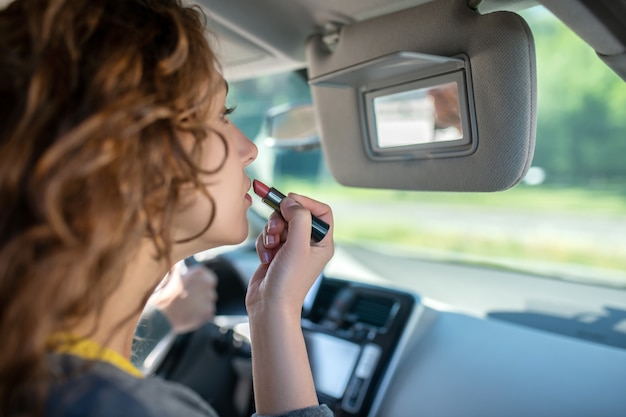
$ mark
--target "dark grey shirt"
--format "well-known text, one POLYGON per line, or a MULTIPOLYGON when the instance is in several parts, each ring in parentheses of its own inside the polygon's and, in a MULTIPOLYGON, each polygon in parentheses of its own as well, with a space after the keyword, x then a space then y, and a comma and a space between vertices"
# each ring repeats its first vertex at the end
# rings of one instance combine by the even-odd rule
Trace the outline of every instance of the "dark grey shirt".
MULTIPOLYGON (((218 417, 213 409, 193 391, 177 383, 166 381, 157 377, 137 378, 106 362, 89 362, 77 356, 61 354, 53 354, 49 356, 55 379, 46 406, 46 417, 117 417, 121 415, 137 417, 218 417)), ((272 417, 329 417, 333 415, 328 407, 322 405, 294 411, 272 417)))

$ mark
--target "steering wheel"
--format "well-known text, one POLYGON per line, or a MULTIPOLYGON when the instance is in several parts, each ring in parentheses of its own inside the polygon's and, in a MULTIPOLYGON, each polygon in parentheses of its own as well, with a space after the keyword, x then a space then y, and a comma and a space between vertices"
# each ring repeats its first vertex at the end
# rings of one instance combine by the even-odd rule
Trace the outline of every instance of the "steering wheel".
POLYGON ((252 415, 253 410, 251 358, 246 312, 244 300, 248 280, 243 278, 243 271, 234 264, 249 262, 250 258, 257 259, 254 246, 245 245, 230 251, 199 263, 212 270, 218 277, 217 291, 219 295, 216 305, 216 316, 214 321, 206 324, 194 331, 180 335, 170 333, 161 339, 143 361, 143 369, 146 374, 153 375, 182 384, 192 389, 213 407, 219 415, 239 417, 252 415))

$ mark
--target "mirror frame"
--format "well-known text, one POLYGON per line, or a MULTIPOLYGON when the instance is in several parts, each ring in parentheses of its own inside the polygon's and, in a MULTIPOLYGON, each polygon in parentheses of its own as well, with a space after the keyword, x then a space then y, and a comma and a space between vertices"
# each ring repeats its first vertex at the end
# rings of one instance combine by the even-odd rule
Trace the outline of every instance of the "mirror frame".
POLYGON ((472 96, 471 85, 466 82, 466 70, 461 70, 440 75, 366 92, 362 94, 362 104, 364 111, 367 135, 367 145, 366 150, 370 158, 377 160, 422 159, 468 155, 476 151, 478 144, 478 139, 475 127, 475 113, 472 96), (457 86, 462 132, 462 138, 455 140, 424 143, 393 147, 379 147, 374 106, 374 100, 379 97, 446 84, 454 81, 457 86))

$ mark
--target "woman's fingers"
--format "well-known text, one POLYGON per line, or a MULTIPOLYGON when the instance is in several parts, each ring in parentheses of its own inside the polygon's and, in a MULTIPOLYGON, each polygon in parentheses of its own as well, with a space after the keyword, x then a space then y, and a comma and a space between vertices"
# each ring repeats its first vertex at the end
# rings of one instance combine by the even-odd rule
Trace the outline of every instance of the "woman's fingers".
POLYGON ((263 264, 269 264, 272 259, 274 254, 272 249, 267 247, 265 243, 267 240, 265 231, 258 236, 255 244, 257 253, 260 261, 263 264))
POLYGON ((288 197, 296 201, 301 205, 309 210, 312 214, 328 223, 332 228, 333 222, 332 209, 328 205, 318 201, 305 196, 294 193, 289 193, 288 197))
POLYGON ((280 207, 282 215, 285 220, 288 224, 287 237, 287 245, 288 245, 293 247, 296 242, 301 242, 298 246, 305 244, 307 248, 309 246, 311 231, 311 214, 309 210, 290 197, 288 197, 282 200, 280 207))
POLYGON ((287 225, 284 219, 277 213, 273 213, 270 217, 265 227, 262 232, 258 237, 256 241, 256 248, 260 261, 264 264, 269 264, 280 247, 286 238, 287 229, 287 225))
MULTIPOLYGON (((291 246, 290 253, 298 247, 302 248, 298 252, 311 246, 310 238, 311 234, 311 213, 326 222, 332 227, 333 219, 331 210, 328 205, 298 194, 290 193, 281 203, 281 213, 273 212, 270 216, 266 225, 256 242, 257 251, 260 261, 264 264, 268 264, 272 261, 283 245, 291 246), (290 244, 286 240, 288 235, 293 237, 294 242, 290 244)), ((315 246, 328 246, 323 243, 316 243, 315 246)), ((298 256, 307 256, 303 253, 298 256)), ((332 235, 332 230, 328 232, 332 235)))
POLYGON ((283 218, 277 213, 272 213, 263 231, 263 243, 266 248, 271 249, 275 248, 281 243, 281 238, 286 230, 286 224, 283 218))

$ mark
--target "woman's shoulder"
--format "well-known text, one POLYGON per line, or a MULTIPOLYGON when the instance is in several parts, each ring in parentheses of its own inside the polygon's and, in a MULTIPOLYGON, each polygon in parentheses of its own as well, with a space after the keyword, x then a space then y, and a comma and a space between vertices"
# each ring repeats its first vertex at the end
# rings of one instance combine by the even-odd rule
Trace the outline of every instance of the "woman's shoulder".
POLYGON ((218 417, 213 409, 191 390, 181 385, 156 378, 137 378, 108 363, 100 362, 88 362, 78 357, 67 355, 51 355, 51 359, 55 364, 55 375, 46 404, 46 415, 50 417, 110 417, 122 415, 130 415, 140 417, 189 416, 196 417, 218 417))

